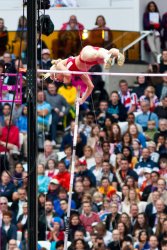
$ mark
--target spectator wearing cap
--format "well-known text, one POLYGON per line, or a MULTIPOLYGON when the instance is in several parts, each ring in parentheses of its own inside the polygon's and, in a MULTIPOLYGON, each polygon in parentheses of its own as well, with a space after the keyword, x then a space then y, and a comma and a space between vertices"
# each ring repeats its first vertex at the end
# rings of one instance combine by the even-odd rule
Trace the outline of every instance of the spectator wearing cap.
POLYGON ((45 70, 49 70, 52 65, 50 55, 51 54, 49 49, 45 48, 43 49, 42 50, 42 59, 40 63, 40 68, 45 70))
POLYGON ((141 103, 141 109, 142 113, 137 116, 136 119, 136 123, 142 126, 142 127, 145 132, 147 128, 147 124, 149 120, 155 120, 156 124, 156 128, 158 128, 158 117, 154 112, 150 112, 150 104, 148 100, 142 100, 141 103))
POLYGON ((50 231, 48 235, 48 240, 51 242, 51 246, 52 248, 55 247, 57 241, 62 240, 64 240, 64 233, 62 229, 63 229, 63 222, 61 218, 59 217, 54 217, 52 220, 52 231, 50 231))
POLYGON ((60 184, 58 180, 56 179, 51 179, 50 182, 48 189, 47 195, 47 199, 50 200, 52 200, 54 203, 54 199, 55 201, 58 197, 58 195, 60 188, 60 184))
POLYGON ((53 204, 52 201, 48 200, 46 200, 45 205, 45 210, 39 217, 38 224, 39 232, 38 236, 38 240, 45 240, 46 238, 45 230, 46 231, 51 231, 52 229, 52 222, 53 218, 57 216, 57 214, 54 210, 53 204))
POLYGON ((94 174, 93 174, 91 170, 87 169, 87 166, 86 161, 80 161, 79 163, 79 167, 78 172, 75 176, 75 180, 82 180, 86 175, 86 177, 88 176, 91 181, 93 187, 96 187, 96 178, 94 174))

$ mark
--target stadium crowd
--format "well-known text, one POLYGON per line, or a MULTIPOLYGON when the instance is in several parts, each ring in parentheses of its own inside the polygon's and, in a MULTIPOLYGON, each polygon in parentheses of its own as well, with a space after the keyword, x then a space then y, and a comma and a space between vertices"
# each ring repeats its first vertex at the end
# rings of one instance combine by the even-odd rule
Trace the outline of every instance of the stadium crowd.
MULTIPOLYGON (((167 250, 167 244, 167 95, 167 75, 160 77, 150 77, 138 76, 132 89, 125 78, 119 81, 119 91, 113 91, 108 95, 105 89, 105 83, 100 76, 93 76, 92 80, 95 86, 92 96, 80 107, 79 128, 77 140, 74 182, 71 206, 70 224, 68 242, 68 250, 167 250)), ((77 77, 73 77, 72 84, 67 85, 49 80, 42 81, 38 74, 37 110, 38 144, 39 153, 37 161, 38 203, 38 249, 63 250, 67 215, 71 164, 75 121, 75 103, 77 92, 76 86, 81 82, 77 77)), ((12 106, 8 101, 13 101, 13 92, 5 90, 2 94, 4 102, 0 102, 0 241, 2 250, 28 250, 28 236, 27 223, 28 217, 27 182, 27 136, 26 73, 23 72, 23 81, 22 104, 14 104, 12 111, 12 106), (8 174, 6 170, 10 171, 12 178, 8 174)), ((24 68, 21 61, 17 59, 13 60, 12 55, 5 49, 2 54, 2 59, 0 63, 0 72, 16 73, 24 68)), ((155 72, 155 65, 157 73, 167 74, 167 47, 164 47, 160 64, 148 65, 148 72, 155 72)), ((42 58, 39 62, 39 68, 50 68, 52 59, 49 49, 45 47, 41 51, 42 58)), ((15 78, 6 76, 3 80, 7 85, 11 85, 15 78)))

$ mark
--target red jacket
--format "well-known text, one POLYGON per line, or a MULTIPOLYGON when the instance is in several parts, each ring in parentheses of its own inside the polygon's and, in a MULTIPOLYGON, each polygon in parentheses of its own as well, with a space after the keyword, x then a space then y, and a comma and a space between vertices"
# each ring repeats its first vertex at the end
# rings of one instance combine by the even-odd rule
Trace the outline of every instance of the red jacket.
MULTIPOLYGON (((64 22, 60 30, 67 30, 67 26, 69 25, 69 22, 66 22, 65 24, 64 22)), ((84 30, 84 26, 80 23, 77 23, 78 30, 82 30, 80 31, 84 30)), ((76 30, 77 30, 77 29, 76 28, 76 30)))
MULTIPOLYGON (((8 139, 8 143, 9 143, 16 145, 19 149, 19 131, 18 127, 14 126, 16 125, 11 125, 10 127, 8 139)), ((2 134, 0 136, 0 141, 6 142, 7 137, 8 133, 8 126, 7 128, 6 126, 2 128, 2 134)), ((0 146, 0 152, 5 152, 6 150, 6 148, 1 145, 0 146)))

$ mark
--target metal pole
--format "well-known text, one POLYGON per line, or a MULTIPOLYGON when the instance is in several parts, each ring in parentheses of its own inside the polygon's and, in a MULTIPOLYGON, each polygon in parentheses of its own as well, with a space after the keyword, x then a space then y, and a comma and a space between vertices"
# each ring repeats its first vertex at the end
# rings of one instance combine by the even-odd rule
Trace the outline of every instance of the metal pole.
MULTIPOLYGON (((64 246, 64 250, 67 250, 67 246, 69 230, 70 217, 71 207, 72 194, 73 188, 74 175, 75 167, 76 146, 77 142, 78 125, 79 115, 79 102, 76 102, 76 112, 75 123, 73 139, 73 149, 72 158, 71 173, 70 182, 69 193, 68 206, 67 215, 66 226, 65 235, 64 246)), ((80 97, 80 86, 77 91, 77 97, 80 97)))
POLYGON ((28 250, 37 250, 37 236, 38 230, 37 225, 37 179, 36 166, 37 146, 36 113, 36 74, 37 66, 36 43, 37 39, 36 38, 37 22, 36 18, 37 2, 36 0, 27 0, 27 29, 28 33, 27 42, 27 93, 28 117, 28 177, 28 234, 28 250))

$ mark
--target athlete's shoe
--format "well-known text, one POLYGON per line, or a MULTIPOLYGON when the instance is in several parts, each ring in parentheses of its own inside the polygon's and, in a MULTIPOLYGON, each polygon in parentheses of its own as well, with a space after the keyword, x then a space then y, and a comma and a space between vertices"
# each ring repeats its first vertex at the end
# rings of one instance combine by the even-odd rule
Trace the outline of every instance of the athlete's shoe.
POLYGON ((110 69, 113 64, 114 66, 115 61, 115 57, 113 57, 112 53, 108 58, 104 60, 104 68, 106 69, 110 69))
POLYGON ((124 64, 125 60, 125 56, 123 54, 119 52, 118 56, 117 61, 118 66, 122 66, 124 64))

